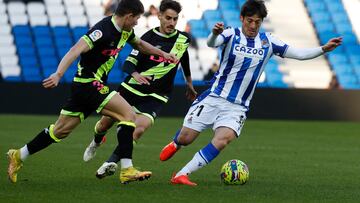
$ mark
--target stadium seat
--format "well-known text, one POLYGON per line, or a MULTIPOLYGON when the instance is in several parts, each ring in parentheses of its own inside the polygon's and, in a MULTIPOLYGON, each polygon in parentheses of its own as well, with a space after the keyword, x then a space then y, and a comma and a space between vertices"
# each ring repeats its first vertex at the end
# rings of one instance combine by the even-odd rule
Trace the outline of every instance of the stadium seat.
POLYGON ((52 46, 41 46, 43 47, 38 47, 37 50, 41 61, 44 58, 49 59, 49 57, 54 57, 56 56, 54 47, 52 46))
POLYGON ((22 75, 25 82, 40 82, 44 79, 43 78, 42 74, 38 65, 34 64, 30 65, 31 64, 23 64, 22 67, 22 75))
POLYGON ((73 43, 72 38, 66 37, 58 37, 60 38, 55 38, 55 44, 57 49, 61 48, 65 48, 70 49, 68 48, 72 47, 73 43))
POLYGON ((83 35, 87 33, 88 29, 88 27, 73 27, 72 31, 73 33, 73 39, 75 42, 79 40, 83 35))
POLYGON ((203 18, 207 21, 217 19, 215 20, 219 19, 222 19, 222 16, 220 11, 218 10, 206 10, 203 14, 203 18))
POLYGON ((36 57, 36 52, 34 48, 30 46, 18 46, 17 48, 17 52, 20 58, 27 57, 36 57))
POLYGON ((54 26, 56 27, 52 27, 54 35, 55 38, 64 37, 71 37, 70 28, 66 26, 54 26))
POLYGON ((29 26, 27 25, 16 25, 18 26, 13 26, 13 32, 15 36, 15 37, 24 36, 31 36, 31 30, 29 26))
POLYGON ((50 46, 52 47, 53 45, 52 39, 49 35, 49 37, 35 37, 35 43, 37 47, 50 46))
POLYGON ((32 27, 32 30, 35 36, 40 37, 44 36, 47 37, 51 36, 51 32, 49 27, 47 26, 34 26, 36 27, 32 27))
POLYGON ((205 21, 200 19, 201 20, 191 20, 188 22, 190 26, 192 31, 197 30, 205 29, 206 28, 206 24, 205 21))

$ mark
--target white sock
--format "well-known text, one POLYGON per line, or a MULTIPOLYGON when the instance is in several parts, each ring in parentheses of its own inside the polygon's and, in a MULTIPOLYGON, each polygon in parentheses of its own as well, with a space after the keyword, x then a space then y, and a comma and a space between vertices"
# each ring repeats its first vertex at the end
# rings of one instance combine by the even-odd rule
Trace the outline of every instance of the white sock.
POLYGON ((133 166, 132 161, 132 159, 124 158, 122 159, 120 159, 121 167, 121 169, 126 168, 132 167, 133 166))
POLYGON ((184 167, 177 173, 175 177, 177 177, 183 175, 188 175, 193 172, 201 168, 206 165, 207 165, 206 161, 202 158, 199 152, 197 152, 194 156, 192 160, 185 165, 185 167, 184 167))
POLYGON ((26 161, 24 160, 30 155, 28 149, 27 145, 24 145, 20 150, 20 158, 22 161, 26 161))

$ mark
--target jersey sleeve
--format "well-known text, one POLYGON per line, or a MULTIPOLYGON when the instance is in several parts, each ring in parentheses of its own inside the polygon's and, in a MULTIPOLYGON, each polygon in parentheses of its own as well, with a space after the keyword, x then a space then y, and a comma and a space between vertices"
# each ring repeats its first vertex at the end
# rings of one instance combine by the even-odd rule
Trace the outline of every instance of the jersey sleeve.
MULTIPOLYGON (((131 75, 132 73, 136 71, 136 68, 138 64, 142 57, 144 57, 142 53, 135 49, 133 49, 129 55, 124 63, 123 67, 123 71, 131 75)), ((147 32, 140 38, 145 41, 150 41, 151 36, 150 38, 149 32, 147 32)), ((134 40, 136 36, 134 33, 132 41, 133 40, 134 40)), ((130 37, 131 37, 130 35, 129 39, 130 41, 130 37)), ((137 40, 139 40, 138 38, 137 40)))
POLYGON ((230 28, 232 27, 226 29, 219 35, 222 36, 224 38, 224 42, 223 42, 224 44, 228 43, 228 42, 234 34, 235 32, 234 28, 230 28))
POLYGON ((93 26, 86 34, 82 36, 82 39, 87 43, 90 48, 91 49, 100 44, 104 41, 105 41, 106 36, 105 35, 106 32, 104 28, 103 23, 101 20, 100 22, 93 26))
POLYGON ((189 55, 188 51, 186 50, 183 55, 180 61, 184 75, 187 76, 191 76, 190 68, 189 55))
POLYGON ((284 55, 287 49, 288 49, 288 45, 282 41, 275 37, 270 34, 269 33, 268 37, 271 43, 272 49, 274 54, 281 57, 284 57, 284 55))

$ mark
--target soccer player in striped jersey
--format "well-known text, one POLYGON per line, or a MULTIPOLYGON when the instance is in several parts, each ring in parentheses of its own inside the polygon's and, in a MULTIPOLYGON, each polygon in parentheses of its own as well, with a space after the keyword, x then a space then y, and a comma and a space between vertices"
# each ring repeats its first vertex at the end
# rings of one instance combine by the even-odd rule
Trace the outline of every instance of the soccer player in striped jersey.
POLYGON ((242 128, 246 119, 246 113, 249 109, 250 102, 256 86, 265 66, 270 58, 273 54, 283 57, 301 60, 311 59, 333 50, 342 43, 342 37, 330 39, 324 46, 312 48, 295 48, 277 39, 269 33, 263 32, 259 32, 260 27, 264 19, 267 15, 267 10, 263 1, 257 0, 248 0, 241 9, 240 19, 242 23, 242 28, 231 28, 224 30, 223 23, 216 23, 207 41, 209 47, 218 47, 223 45, 220 67, 214 77, 213 83, 210 89, 206 91, 195 100, 189 110, 184 120, 182 129, 178 131, 174 137, 173 141, 163 148, 160 154, 160 160, 164 161, 170 158, 183 146, 191 144, 199 135, 204 129, 212 127, 214 131, 214 136, 210 143, 196 153, 192 159, 179 171, 172 176, 171 183, 195 186, 197 183, 190 181, 188 175, 208 164, 233 140, 239 136, 242 128))

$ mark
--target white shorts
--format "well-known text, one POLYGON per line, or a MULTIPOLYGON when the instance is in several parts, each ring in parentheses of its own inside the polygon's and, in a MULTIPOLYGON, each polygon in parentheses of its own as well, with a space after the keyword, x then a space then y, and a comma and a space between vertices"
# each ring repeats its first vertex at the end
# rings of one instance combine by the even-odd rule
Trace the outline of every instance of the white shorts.
POLYGON ((236 132, 237 138, 240 134, 243 126, 246 119, 246 109, 240 105, 232 103, 221 97, 217 97, 209 95, 200 101, 195 100, 185 117, 183 125, 184 126, 197 131, 201 132, 206 129, 212 127, 213 131, 219 127, 227 127, 232 129, 236 132))

